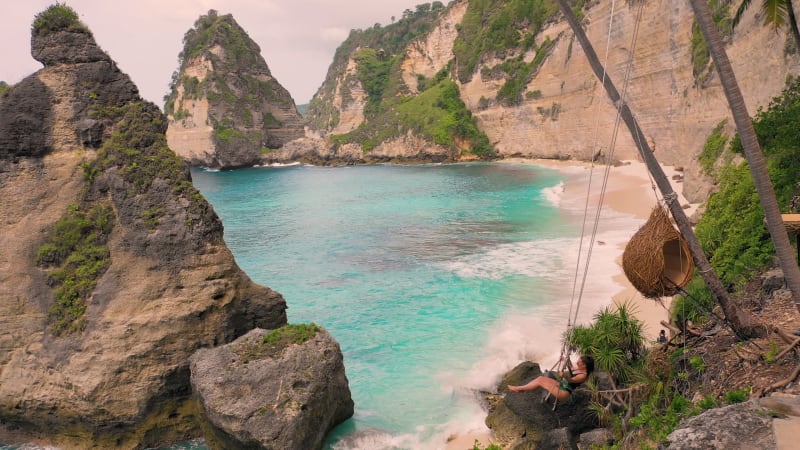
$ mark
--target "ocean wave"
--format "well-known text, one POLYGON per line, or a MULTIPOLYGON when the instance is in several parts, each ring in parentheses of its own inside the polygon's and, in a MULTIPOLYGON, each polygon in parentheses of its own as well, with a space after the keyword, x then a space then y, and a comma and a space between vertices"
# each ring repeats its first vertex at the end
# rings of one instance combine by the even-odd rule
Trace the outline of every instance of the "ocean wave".
POLYGON ((542 196, 552 205, 557 208, 561 205, 561 201, 564 193, 565 187, 564 182, 561 182, 554 186, 542 189, 542 196))

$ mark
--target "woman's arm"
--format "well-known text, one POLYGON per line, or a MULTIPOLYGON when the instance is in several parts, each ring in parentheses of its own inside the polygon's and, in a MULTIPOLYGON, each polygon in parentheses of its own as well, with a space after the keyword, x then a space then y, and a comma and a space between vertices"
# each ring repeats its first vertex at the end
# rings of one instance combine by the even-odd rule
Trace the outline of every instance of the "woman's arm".
POLYGON ((587 374, 581 371, 577 371, 572 374, 572 376, 569 376, 569 374, 564 374, 564 378, 565 378, 571 383, 583 383, 587 378, 587 374))

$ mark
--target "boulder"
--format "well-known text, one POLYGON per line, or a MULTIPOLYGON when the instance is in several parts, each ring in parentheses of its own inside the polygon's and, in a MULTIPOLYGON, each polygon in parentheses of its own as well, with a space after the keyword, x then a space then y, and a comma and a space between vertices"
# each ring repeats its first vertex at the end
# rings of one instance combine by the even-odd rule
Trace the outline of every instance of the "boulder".
POLYGON ((198 350, 190 359, 191 380, 193 391, 200 401, 211 429, 211 433, 205 432, 210 448, 321 449, 327 432, 353 415, 354 407, 345 373, 342 354, 339 345, 325 329, 320 329, 314 336, 299 344, 291 343, 282 348, 270 350, 263 338, 271 332, 263 329, 255 329, 226 346, 198 350))
POLYGON ((709 410, 699 415, 692 417, 685 421, 667 437, 667 444, 661 447, 670 450, 717 449, 723 450, 742 449, 772 449, 777 448, 772 426, 772 419, 765 408, 761 406, 757 400, 751 400, 746 402, 709 410))
POLYGON ((489 401, 489 412, 486 419, 486 424, 492 431, 496 441, 515 449, 534 448, 550 448, 569 442, 568 448, 575 448, 577 438, 580 434, 594 429, 597 425, 597 420, 589 408, 591 398, 587 387, 578 388, 567 401, 561 401, 553 408, 554 398, 544 399, 546 392, 542 390, 531 392, 509 392, 506 386, 524 384, 542 374, 539 363, 523 362, 507 373, 498 386, 498 392, 502 393, 493 401, 489 401))

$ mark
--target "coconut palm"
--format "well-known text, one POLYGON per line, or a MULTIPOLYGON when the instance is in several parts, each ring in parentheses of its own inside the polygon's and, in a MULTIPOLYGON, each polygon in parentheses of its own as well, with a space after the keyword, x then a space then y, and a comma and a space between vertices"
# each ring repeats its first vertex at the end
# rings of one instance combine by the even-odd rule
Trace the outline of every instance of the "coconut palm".
MULTIPOLYGON (((800 32, 794 12, 792 0, 762 0, 762 13, 764 16, 764 25, 770 25, 774 27, 776 31, 788 24, 790 28, 797 48, 800 52, 800 32)), ((744 13, 750 6, 752 0, 743 0, 737 10, 732 22, 733 27, 736 27, 740 21, 744 13)))
POLYGON ((602 81, 609 97, 613 104, 618 106, 620 115, 633 136, 639 152, 661 193, 678 227, 690 250, 695 265, 715 299, 722 309, 728 322, 737 335, 743 338, 762 335, 764 330, 751 314, 735 305, 708 261, 684 211, 676 199, 677 195, 673 190, 670 182, 654 155, 642 131, 627 104, 623 102, 609 75, 605 72, 604 68, 576 17, 566 0, 556 0, 562 13, 566 18, 581 46, 595 75, 602 81))
POLYGON ((719 33, 713 22, 706 0, 689 0, 712 57, 732 113, 750 169, 765 215, 767 224, 778 258, 789 288, 792 293, 796 305, 800 310, 800 271, 793 255, 793 249, 787 234, 762 152, 750 117, 719 33))

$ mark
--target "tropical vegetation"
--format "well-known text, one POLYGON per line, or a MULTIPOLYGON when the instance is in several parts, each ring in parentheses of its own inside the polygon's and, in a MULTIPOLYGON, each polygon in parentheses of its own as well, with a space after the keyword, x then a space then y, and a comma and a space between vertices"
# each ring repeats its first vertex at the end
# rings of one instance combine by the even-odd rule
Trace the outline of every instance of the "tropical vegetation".
MULTIPOLYGON (((753 274, 772 262, 775 252, 772 242, 764 224, 764 214, 747 161, 743 157, 742 141, 737 137, 723 139, 730 142, 722 151, 717 150, 716 167, 713 172, 719 185, 719 191, 710 196, 705 213, 695 228, 712 265, 724 282, 733 285, 740 285, 753 274)), ((772 100, 767 109, 759 109, 754 118, 753 123, 766 160, 769 176, 772 181, 778 204, 788 213, 792 197, 800 193, 800 185, 797 176, 800 171, 800 78, 789 79, 782 94, 772 100)), ((718 147, 723 138, 719 129, 715 129, 706 145, 718 147)), ((711 155, 706 155, 708 161, 711 155)))
POLYGON ((57 3, 36 15, 32 24, 32 33, 35 35, 43 35, 62 30, 76 31, 90 34, 89 29, 80 20, 78 15, 72 8, 65 4, 57 3))
POLYGON ((116 221, 112 206, 103 203, 81 205, 71 205, 64 216, 55 225, 48 239, 38 250, 35 263, 46 270, 48 274, 48 284, 53 285, 54 304, 49 308, 48 313, 52 332, 58 335, 63 333, 80 332, 84 327, 84 316, 87 306, 87 300, 93 291, 99 279, 110 264, 110 254, 106 243, 116 221))
MULTIPOLYGON (((536 50, 535 37, 541 30, 546 21, 554 17, 558 10, 553 0, 510 0, 503 2, 488 0, 470 1, 462 22, 458 26, 458 36, 454 44, 453 53, 458 64, 455 75, 461 83, 469 81, 480 64, 493 58, 510 59, 503 56, 515 55, 519 58, 528 51, 536 50)), ((516 66, 507 66, 498 68, 505 73, 508 86, 503 88, 511 92, 503 94, 502 98, 518 102, 519 96, 515 91, 519 91, 521 85, 526 85, 540 61, 529 63, 529 67, 521 67, 518 60, 516 66)), ((575 9, 580 9, 584 1, 579 1, 575 9)), ((550 47, 541 50, 546 53, 550 47)), ((480 69, 491 71, 491 68, 480 69)))
POLYGON ((402 78, 401 66, 406 56, 405 51, 410 41, 431 30, 436 19, 446 10, 441 1, 418 5, 415 11, 406 10, 400 20, 384 27, 378 24, 367 30, 355 30, 337 50, 330 73, 339 73, 334 68, 343 69, 345 63, 351 58, 358 64, 353 80, 338 83, 328 80, 311 104, 307 116, 309 122, 323 128, 334 128, 338 122, 338 111, 323 98, 331 99, 333 85, 342 85, 345 90, 343 96, 346 103, 352 99, 346 90, 352 82, 358 82, 367 95, 364 111, 365 119, 358 128, 343 134, 335 134, 330 137, 337 144, 358 143, 363 151, 368 152, 383 142, 406 135, 410 132, 431 142, 454 150, 484 158, 492 158, 495 154, 487 136, 477 127, 477 122, 460 98, 458 85, 451 80, 452 63, 429 79, 421 75, 417 77, 416 93, 402 78))
MULTIPOLYGON (((792 0, 762 0, 761 15, 764 19, 764 25, 774 28, 776 31, 788 25, 794 41, 796 51, 800 51, 800 30, 797 23, 792 0)), ((739 6, 733 19, 732 26, 735 27, 739 24, 745 12, 751 6, 752 0, 741 0, 739 6)))

